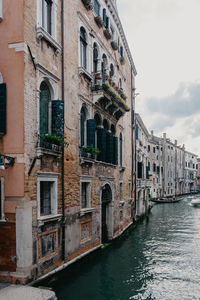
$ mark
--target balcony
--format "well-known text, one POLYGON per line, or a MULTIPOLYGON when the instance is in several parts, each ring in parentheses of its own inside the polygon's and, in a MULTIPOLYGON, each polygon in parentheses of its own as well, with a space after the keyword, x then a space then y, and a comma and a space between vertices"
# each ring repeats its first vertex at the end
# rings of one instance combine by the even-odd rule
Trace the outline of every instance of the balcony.
POLYGON ((45 140, 42 136, 38 136, 37 154, 39 156, 45 154, 47 154, 55 156, 60 156, 61 154, 62 149, 62 145, 58 145, 58 144, 45 140))
POLYGON ((98 73, 93 74, 92 86, 93 98, 93 102, 98 105, 113 117, 117 120, 119 120, 124 114, 130 110, 130 109, 126 102, 127 97, 123 90, 124 89, 119 89, 119 88, 111 78, 107 75, 100 72, 96 72, 98 73))

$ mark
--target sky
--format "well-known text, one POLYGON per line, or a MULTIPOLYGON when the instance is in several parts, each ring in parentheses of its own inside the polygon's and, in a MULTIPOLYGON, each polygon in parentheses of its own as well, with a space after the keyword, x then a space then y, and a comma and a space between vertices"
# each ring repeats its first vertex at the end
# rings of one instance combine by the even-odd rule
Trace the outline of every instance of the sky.
POLYGON ((149 131, 153 130, 155 135, 161 136, 164 131, 173 142, 177 138, 179 146, 185 144, 186 150, 196 154, 200 156, 200 0, 117 0, 118 11, 134 61, 137 70, 136 83, 136 93, 140 93, 136 98, 136 110, 141 116, 145 125, 149 131))

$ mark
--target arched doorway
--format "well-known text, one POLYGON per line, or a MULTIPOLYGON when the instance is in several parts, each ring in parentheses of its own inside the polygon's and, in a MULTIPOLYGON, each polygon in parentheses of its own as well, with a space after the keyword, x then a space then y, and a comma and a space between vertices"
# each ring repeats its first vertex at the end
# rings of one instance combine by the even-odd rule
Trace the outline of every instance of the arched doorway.
POLYGON ((109 211, 109 205, 112 201, 112 191, 108 183, 103 187, 102 191, 101 200, 101 239, 102 243, 104 243, 109 240, 108 239, 109 228, 108 227, 110 223, 108 219, 110 216, 111 218, 109 211))

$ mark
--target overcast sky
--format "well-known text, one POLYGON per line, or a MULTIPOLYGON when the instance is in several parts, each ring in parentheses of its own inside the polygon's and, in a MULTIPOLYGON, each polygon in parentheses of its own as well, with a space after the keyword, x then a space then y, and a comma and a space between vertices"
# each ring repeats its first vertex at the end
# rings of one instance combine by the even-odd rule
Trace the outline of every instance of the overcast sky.
POLYGON ((164 131, 170 139, 178 139, 178 144, 185 144, 187 150, 200 155, 200 0, 117 0, 119 13, 138 74, 136 77, 136 92, 141 94, 136 97, 136 110, 141 116, 145 124, 149 131, 154 130, 155 135, 161 136, 164 131))

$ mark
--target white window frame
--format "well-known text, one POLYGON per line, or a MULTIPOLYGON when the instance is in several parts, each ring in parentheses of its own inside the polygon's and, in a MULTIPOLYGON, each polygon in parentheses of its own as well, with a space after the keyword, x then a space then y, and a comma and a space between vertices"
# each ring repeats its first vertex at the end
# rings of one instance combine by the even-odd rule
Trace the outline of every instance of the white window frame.
POLYGON ((51 217, 57 215, 58 207, 58 174, 56 173, 38 173, 37 184, 37 207, 38 219, 46 218, 51 217), (42 182, 51 182, 53 183, 51 189, 51 214, 42 216, 40 214, 40 183, 42 182))
POLYGON ((91 209, 91 180, 87 179, 81 179, 80 184, 80 203, 81 211, 85 211, 86 210, 91 209), (85 183, 87 184, 86 192, 87 194, 87 204, 85 208, 82 207, 82 184, 85 183))
POLYGON ((0 0, 0 23, 3 19, 3 0, 0 0))
POLYGON ((1 203, 0 202, 1 207, 1 211, 2 209, 0 217, 0 221, 5 221, 4 208, 5 195, 4 194, 4 177, 0 177, 0 183, 1 187, 0 191, 1 191, 0 199, 1 203))

